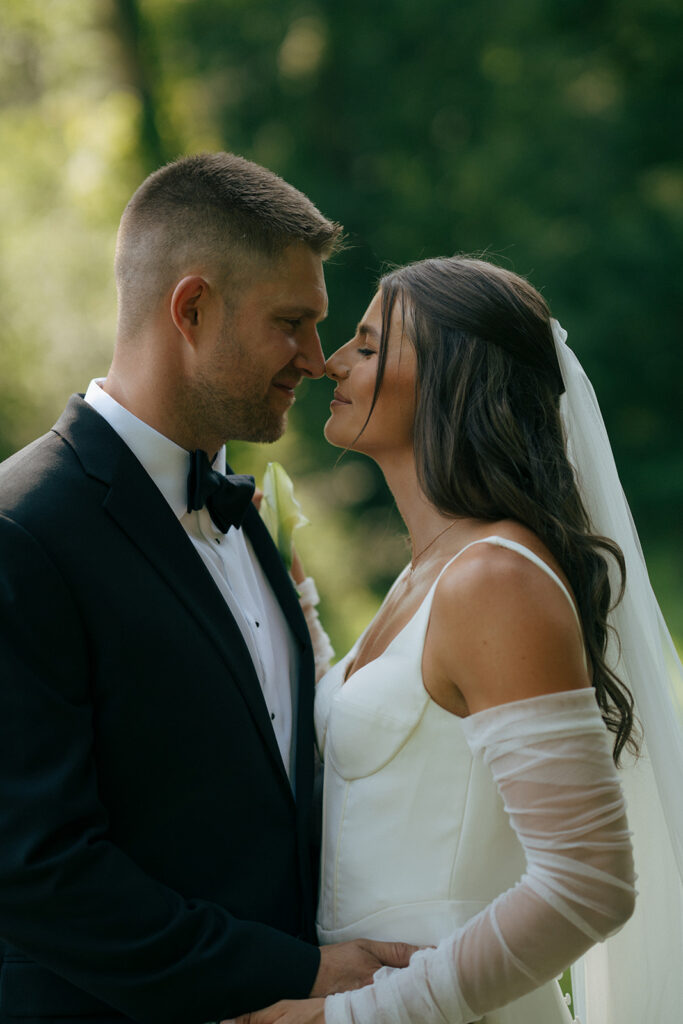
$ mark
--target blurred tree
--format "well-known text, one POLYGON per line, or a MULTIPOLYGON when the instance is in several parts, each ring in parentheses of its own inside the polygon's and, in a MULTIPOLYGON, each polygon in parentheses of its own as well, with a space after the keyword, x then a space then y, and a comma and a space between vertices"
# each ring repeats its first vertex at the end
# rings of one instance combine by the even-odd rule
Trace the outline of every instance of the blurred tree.
POLYGON ((51 425, 69 390, 80 389, 90 376, 106 369, 115 324, 115 301, 111 268, 116 224, 124 203, 146 169, 141 153, 141 106, 123 59, 123 50, 112 28, 112 11, 107 5, 68 0, 6 0, 0 11, 0 145, 5 156, 0 165, 0 199, 4 215, 0 254, 0 284, 10 300, 3 318, 0 348, 0 458, 51 425))
POLYGON ((149 28, 142 17, 137 0, 113 0, 114 25, 119 35, 127 81, 136 91, 140 106, 139 129, 139 152, 141 161, 148 174, 172 158, 159 131, 156 91, 158 72, 155 49, 149 28))
MULTIPOLYGON (((683 478, 680 327, 682 306, 673 280, 683 241, 683 163, 677 123, 681 92, 681 9, 675 0, 495 0, 456 4, 448 0, 334 3, 329 0, 4 0, 0 38, 0 141, 13 158, 0 166, 0 190, 6 215, 0 281, 14 302, 4 321, 0 359, 0 451, 6 452, 49 424, 68 388, 83 387, 92 373, 103 370, 113 329, 113 295, 108 268, 118 212, 147 170, 180 152, 226 147, 266 164, 308 193, 326 214, 346 223, 351 247, 327 269, 332 310, 323 339, 329 352, 347 338, 370 298, 383 265, 458 251, 484 251, 528 277, 548 298, 595 383, 662 602, 679 636, 683 638, 683 478)), ((364 623, 406 553, 383 483, 373 465, 351 455, 340 462, 320 437, 331 389, 310 385, 292 413, 290 432, 273 450, 236 446, 232 459, 242 468, 278 456, 298 478, 312 524, 299 538, 334 611, 333 631, 343 647, 364 623)))

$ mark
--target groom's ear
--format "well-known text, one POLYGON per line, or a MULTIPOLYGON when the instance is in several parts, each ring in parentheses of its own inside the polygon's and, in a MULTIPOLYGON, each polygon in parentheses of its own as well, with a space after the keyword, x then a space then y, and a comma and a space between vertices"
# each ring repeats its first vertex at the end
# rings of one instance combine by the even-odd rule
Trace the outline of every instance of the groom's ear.
POLYGON ((171 296, 170 311, 173 322, 178 330, 192 347, 196 346, 198 333, 205 324, 210 297, 210 287, 206 279, 198 275, 193 275, 182 278, 176 285, 171 296))

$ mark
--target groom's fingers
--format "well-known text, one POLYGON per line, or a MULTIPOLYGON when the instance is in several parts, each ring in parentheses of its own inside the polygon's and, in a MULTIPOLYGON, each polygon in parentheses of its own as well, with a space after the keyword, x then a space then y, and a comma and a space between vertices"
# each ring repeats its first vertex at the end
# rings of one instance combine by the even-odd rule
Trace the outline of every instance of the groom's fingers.
POLYGON ((365 948, 377 958, 382 965, 398 968, 407 967, 411 957, 420 947, 401 942, 378 941, 372 940, 360 940, 358 944, 365 948))
MULTIPOLYGON (((263 497, 263 491, 258 488, 255 488, 254 493, 252 497, 252 502, 258 511, 260 509, 263 497)), ((238 1018, 241 1024, 244 1018, 238 1018)), ((225 1022, 221 1022, 221 1024, 225 1024, 225 1022)))
POLYGON ((374 974, 382 966, 405 967, 418 947, 399 942, 383 942, 365 939, 361 939, 321 947, 321 959, 319 969, 310 996, 315 997, 322 997, 332 993, 352 990, 372 983, 374 974))

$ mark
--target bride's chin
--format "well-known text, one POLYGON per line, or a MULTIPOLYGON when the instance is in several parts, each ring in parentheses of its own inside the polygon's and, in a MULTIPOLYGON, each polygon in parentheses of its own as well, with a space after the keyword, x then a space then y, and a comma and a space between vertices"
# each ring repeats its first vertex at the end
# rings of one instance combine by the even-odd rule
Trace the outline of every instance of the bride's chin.
POLYGON ((334 418, 332 414, 323 427, 323 434, 325 438, 331 445, 341 447, 346 447, 339 437, 334 425, 334 418))

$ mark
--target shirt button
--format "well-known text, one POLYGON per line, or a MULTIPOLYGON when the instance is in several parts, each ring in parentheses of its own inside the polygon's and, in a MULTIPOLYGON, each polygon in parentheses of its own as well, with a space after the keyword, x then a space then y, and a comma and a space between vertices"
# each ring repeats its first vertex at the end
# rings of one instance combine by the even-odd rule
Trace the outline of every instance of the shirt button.
POLYGON ((275 718, 276 717, 274 712, 271 712, 271 720, 274 720, 275 718))

